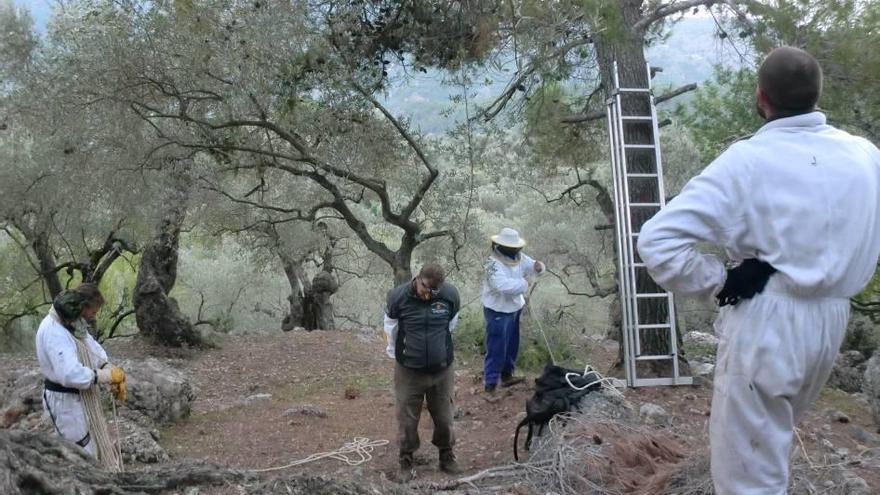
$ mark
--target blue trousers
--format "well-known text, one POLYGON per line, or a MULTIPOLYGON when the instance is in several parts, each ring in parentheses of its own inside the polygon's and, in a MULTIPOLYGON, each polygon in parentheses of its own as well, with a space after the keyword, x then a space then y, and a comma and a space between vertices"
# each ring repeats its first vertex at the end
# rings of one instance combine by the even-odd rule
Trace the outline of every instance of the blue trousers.
POLYGON ((484 367, 484 381, 486 385, 498 384, 501 373, 512 374, 516 363, 519 347, 521 310, 511 313, 498 312, 484 307, 484 315, 486 326, 486 336, 485 340, 486 352, 484 367))

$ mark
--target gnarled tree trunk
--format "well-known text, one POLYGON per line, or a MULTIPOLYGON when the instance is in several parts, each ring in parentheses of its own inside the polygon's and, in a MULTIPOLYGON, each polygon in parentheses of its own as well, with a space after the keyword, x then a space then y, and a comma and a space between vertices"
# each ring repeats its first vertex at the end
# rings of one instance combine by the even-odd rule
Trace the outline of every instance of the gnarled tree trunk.
POLYGON ((393 272, 394 282, 394 286, 409 282, 413 278, 411 265, 412 259, 412 254, 418 243, 410 235, 405 235, 402 240, 401 245, 395 254, 390 264, 393 272))
POLYGON ((302 261, 295 259, 291 256, 283 249, 279 247, 276 251, 280 259, 291 290, 288 300, 289 304, 289 312, 284 318, 282 322, 282 331, 290 331, 297 327, 305 327, 305 295, 310 289, 310 284, 306 276, 302 267, 302 261))
POLYGON ((31 242, 31 246, 35 253, 38 261, 38 265, 41 271, 41 276, 45 284, 50 296, 54 299, 62 290, 62 286, 58 276, 57 263, 49 242, 48 235, 44 232, 35 232, 31 242))
POLYGON ((103 494, 114 495, 149 493, 166 493, 192 486, 227 484, 246 479, 243 473, 222 467, 203 464, 184 464, 167 466, 143 471, 131 471, 117 474, 104 471, 83 451, 52 433, 32 433, 9 430, 0 430, 0 493, 7 495, 33 495, 103 494))
POLYGON ((157 227, 154 237, 144 250, 139 266, 133 298, 137 324, 142 334, 155 343, 166 346, 179 347, 186 345, 200 346, 204 344, 188 318, 181 313, 177 301, 169 295, 176 281, 176 277, 180 231, 185 218, 188 198, 188 191, 186 186, 172 192, 171 196, 167 202, 168 207, 164 213, 157 227))

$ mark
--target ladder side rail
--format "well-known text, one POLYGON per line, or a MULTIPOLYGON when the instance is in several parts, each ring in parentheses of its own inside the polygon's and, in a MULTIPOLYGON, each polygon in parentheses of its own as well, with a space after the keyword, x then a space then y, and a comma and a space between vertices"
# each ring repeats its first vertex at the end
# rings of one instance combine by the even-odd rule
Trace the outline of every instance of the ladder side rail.
MULTIPOLYGON (((661 150, 660 146, 658 121, 655 102, 655 98, 652 91, 650 95, 650 105, 652 121, 653 142, 656 146, 655 152, 656 170, 658 175, 657 182, 659 194, 658 200, 662 208, 666 204, 666 200, 661 150)), ((676 380, 680 377, 680 373, 678 359, 678 333, 674 299, 674 295, 669 291, 668 304, 668 320, 670 327, 670 348, 673 358, 673 379, 676 380)), ((651 89, 651 75, 650 64, 646 64, 646 68, 648 79, 648 85, 651 89)))
MULTIPOLYGON (((622 194, 622 202, 625 215, 624 229, 625 233, 624 242, 624 264, 630 280, 632 291, 631 297, 632 311, 631 323, 634 335, 634 356, 638 357, 642 353, 638 326, 639 322, 638 307, 638 302, 636 298, 636 281, 632 236, 632 208, 630 204, 628 179, 627 175, 629 170, 624 138, 625 134, 622 119, 617 119, 616 123, 622 146, 622 159, 620 164, 623 178, 621 182, 623 187, 622 194)), ((619 116, 623 116, 622 99, 620 92, 615 95, 619 116)))
POLYGON ((620 209, 620 201, 618 187, 619 172, 618 167, 619 161, 618 154, 619 148, 616 136, 616 128, 614 120, 614 100, 610 99, 607 105, 607 113, 609 141, 609 150, 612 162, 612 175, 615 210, 615 237, 617 250, 618 282, 618 296, 620 301, 621 321, 621 342, 624 347, 624 362, 626 382, 628 386, 632 386, 634 379, 629 364, 632 359, 632 351, 627 326, 628 322, 627 307, 626 280, 622 256, 623 216, 620 209))
POLYGON ((622 309, 622 327, 630 349, 629 359, 625 362, 632 384, 638 379, 635 358, 638 352, 638 335, 633 331, 636 327, 634 314, 635 310, 634 285, 627 266, 629 245, 627 239, 628 212, 626 204, 624 183, 626 179, 625 172, 625 155, 624 140, 620 118, 622 113, 621 98, 618 93, 613 99, 612 110, 615 137, 617 162, 615 166, 617 177, 615 184, 616 191, 620 200, 616 206, 620 217, 620 234, 618 238, 621 246, 620 257, 623 269, 621 273, 623 283, 621 288, 625 303, 622 309))

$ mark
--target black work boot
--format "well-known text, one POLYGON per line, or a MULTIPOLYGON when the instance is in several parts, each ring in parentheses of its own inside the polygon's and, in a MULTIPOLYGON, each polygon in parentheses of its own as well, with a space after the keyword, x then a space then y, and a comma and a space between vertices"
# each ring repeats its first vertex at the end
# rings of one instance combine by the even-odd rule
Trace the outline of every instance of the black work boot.
POLYGON ((406 483, 410 482, 413 478, 415 474, 413 463, 413 459, 412 455, 401 455, 399 458, 399 466, 398 481, 401 483, 406 483))
POLYGON ((501 383, 502 387, 507 387, 521 383, 526 379, 521 376, 515 376, 512 371, 510 372, 503 372, 501 376, 501 383))
POLYGON ((463 471, 457 462, 454 452, 451 449, 447 450, 441 450, 439 457, 439 469, 445 473, 455 475, 459 474, 463 471))

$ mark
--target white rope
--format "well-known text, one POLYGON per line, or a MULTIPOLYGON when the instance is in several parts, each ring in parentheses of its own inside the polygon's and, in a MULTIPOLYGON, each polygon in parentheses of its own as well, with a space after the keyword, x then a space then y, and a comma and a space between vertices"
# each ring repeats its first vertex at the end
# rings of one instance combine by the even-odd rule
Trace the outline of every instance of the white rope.
POLYGON ((353 441, 345 443, 341 448, 334 451, 313 454, 303 459, 295 461, 285 465, 261 469, 248 470, 253 473, 262 473, 286 469, 326 458, 330 458, 338 460, 350 466, 356 466, 372 460, 372 452, 377 447, 386 445, 390 443, 388 440, 373 440, 363 437, 355 437, 353 441))
POLYGON ((605 389, 613 392, 621 398, 626 398, 617 388, 613 386, 613 378, 607 378, 587 364, 585 367, 583 374, 573 373, 566 373, 565 379, 569 386, 574 389, 580 391, 587 389, 597 384, 599 384, 605 389), (571 382, 571 377, 587 378, 585 377, 591 372, 597 379, 581 387, 576 386, 571 382))
POLYGON ((533 308, 532 299, 532 295, 538 284, 536 280, 529 291, 528 300, 525 302, 529 305, 529 310, 528 312, 530 316, 536 324, 543 338, 546 347, 551 359, 552 364, 556 365, 557 363, 548 339, 540 320, 531 310, 533 308))
MULTIPOLYGON (((114 444, 109 434, 107 422, 101 405, 97 386, 93 386, 80 391, 81 402, 87 420, 89 433, 96 446, 97 457, 100 463, 109 470, 115 472, 122 472, 122 466, 121 452, 114 444)), ((80 338, 73 338, 76 344, 78 357, 81 363, 85 366, 92 368, 90 353, 80 338)))
POLYGON ((116 441, 115 445, 116 447, 116 451, 119 461, 119 472, 124 472, 124 467, 122 451, 122 438, 120 433, 119 418, 117 413, 116 398, 111 395, 112 412, 114 427, 115 425, 116 441))

